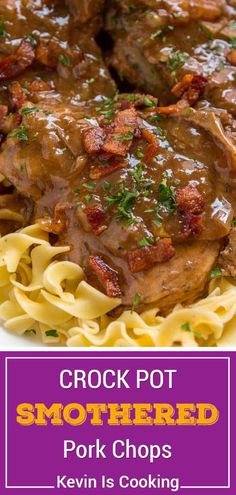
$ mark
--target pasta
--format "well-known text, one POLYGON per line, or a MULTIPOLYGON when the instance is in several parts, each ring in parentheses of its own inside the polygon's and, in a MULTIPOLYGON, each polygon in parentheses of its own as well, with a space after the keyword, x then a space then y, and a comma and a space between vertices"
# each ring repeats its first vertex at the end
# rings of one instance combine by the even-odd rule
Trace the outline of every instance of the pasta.
POLYGON ((37 333, 45 344, 65 344, 70 347, 86 347, 90 346, 103 347, 129 347, 200 346, 236 346, 236 284, 231 280, 223 278, 212 281, 209 288, 209 296, 187 307, 178 304, 167 317, 158 316, 158 307, 139 314, 132 310, 123 312, 116 320, 108 314, 121 304, 120 299, 108 297, 88 284, 84 279, 83 270, 77 265, 69 261, 60 260, 60 256, 69 251, 69 246, 50 246, 48 234, 40 229, 37 224, 2 237, 0 241, 0 318, 4 323, 5 328, 20 335, 27 333, 37 333))

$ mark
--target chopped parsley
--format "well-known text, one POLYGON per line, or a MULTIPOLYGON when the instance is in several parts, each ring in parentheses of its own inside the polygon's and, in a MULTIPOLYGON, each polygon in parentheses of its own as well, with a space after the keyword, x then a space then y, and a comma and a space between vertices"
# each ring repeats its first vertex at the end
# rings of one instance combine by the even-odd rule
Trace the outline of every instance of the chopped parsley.
POLYGON ((57 337, 59 336, 57 330, 51 329, 53 330, 49 330, 45 332, 46 336, 57 337))
POLYGON ((122 142, 127 141, 129 141, 133 139, 134 135, 135 134, 131 131, 128 131, 127 134, 121 135, 116 138, 117 140, 122 142))
POLYGON ((141 302, 141 295, 138 293, 136 293, 133 300, 132 310, 133 310, 140 306, 141 302))
POLYGON ((89 190, 93 189, 95 186, 95 184, 93 183, 85 183, 84 182, 83 187, 89 190))
POLYGON ((91 85, 95 83, 95 79, 93 78, 90 79, 86 82, 90 85, 91 85))
POLYGON ((4 38, 8 35, 7 34, 5 27, 5 22, 2 20, 0 20, 0 38, 4 38))
POLYGON ((150 246, 154 244, 155 242, 153 238, 152 237, 149 237, 145 238, 138 242, 138 247, 142 248, 150 246))
POLYGON ((31 34, 28 34, 26 39, 30 42, 33 47, 35 47, 38 43, 38 41, 36 37, 33 33, 29 33, 31 34))
POLYGON ((213 268, 210 273, 211 278, 218 278, 222 276, 222 271, 221 269, 216 267, 217 268, 213 268))
POLYGON ((176 204, 174 190, 173 192, 172 188, 167 185, 167 179, 164 179, 159 185, 158 189, 159 197, 159 201, 161 205, 165 208, 168 213, 170 213, 176 210, 176 204))
POLYGON ((231 44, 232 48, 236 48, 236 37, 232 37, 230 38, 229 39, 229 43, 231 44))
POLYGON ((189 322, 186 322, 181 325, 181 329, 188 332, 191 332, 192 330, 190 326, 189 322))
POLYGON ((232 226, 236 226, 236 217, 234 217, 232 221, 232 226))
POLYGON ((65 66, 71 66, 71 60, 69 56, 68 58, 68 56, 64 54, 60 54, 58 57, 59 62, 60 62, 65 66))
POLYGON ((137 149, 135 153, 135 156, 140 159, 141 158, 145 157, 144 156, 144 153, 139 149, 137 149))
POLYGON ((143 101, 144 105, 148 107, 152 107, 156 106, 156 103, 146 96, 143 98, 143 101))
POLYGON ((85 196, 85 200, 88 202, 89 202, 93 199, 93 195, 91 194, 89 194, 85 196))
POLYGON ((21 112, 24 116, 26 116, 30 114, 38 113, 41 110, 37 107, 26 107, 22 109, 21 112))
POLYGON ((178 50, 173 52, 172 52, 167 61, 167 66, 171 71, 171 72, 175 73, 176 69, 181 68, 185 63, 188 58, 188 55, 185 53, 178 50))
POLYGON ((165 30, 161 29, 159 29, 153 33, 152 34, 150 37, 151 40, 154 40, 158 38, 162 41, 165 41, 166 39, 166 35, 168 31, 173 31, 174 27, 170 25, 168 26, 167 26, 165 30))
POLYGON ((80 194, 80 189, 78 188, 77 187, 74 191, 75 196, 76 195, 80 194))
POLYGON ((114 117, 116 112, 115 111, 115 110, 111 108, 111 109, 104 110, 100 110, 101 115, 103 115, 106 119, 110 120, 114 117))
POLYGON ((202 25, 201 24, 201 29, 204 34, 205 34, 208 39, 208 40, 212 40, 213 39, 213 35, 212 33, 206 26, 202 25))
POLYGON ((191 332, 193 333, 195 337, 201 338, 203 336, 200 333, 192 329, 189 323, 190 322, 186 322, 181 325, 181 329, 187 332, 191 332))
POLYGON ((21 124, 21 125, 9 133, 8 137, 14 137, 18 139, 20 141, 28 141, 28 135, 27 130, 24 124, 21 124))
POLYGON ((118 213, 116 216, 116 221, 125 220, 129 224, 134 223, 133 210, 134 205, 136 200, 138 196, 138 191, 134 190, 130 191, 122 184, 118 192, 105 197, 106 205, 106 209, 113 207, 115 207, 118 213))
POLYGON ((20 171, 22 172, 27 171, 27 169, 26 164, 22 164, 21 166, 20 164, 20 171))

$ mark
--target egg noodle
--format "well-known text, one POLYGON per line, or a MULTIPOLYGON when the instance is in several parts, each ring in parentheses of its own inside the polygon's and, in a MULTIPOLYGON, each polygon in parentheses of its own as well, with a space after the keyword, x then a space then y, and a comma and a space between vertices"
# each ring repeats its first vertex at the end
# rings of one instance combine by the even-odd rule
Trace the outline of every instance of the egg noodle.
POLYGON ((85 281, 83 271, 77 264, 55 258, 69 251, 70 247, 50 246, 48 234, 40 229, 39 225, 32 225, 17 232, 3 236, 0 240, 0 320, 4 322, 5 329, 18 334, 39 334, 44 344, 65 344, 70 347, 83 347, 94 346, 98 347, 123 346, 137 347, 192 346, 236 346, 236 282, 223 278, 211 281, 208 296, 189 306, 177 305, 167 317, 158 316, 158 308, 145 311, 140 315, 133 310, 125 311, 116 319, 109 316, 109 312, 120 305, 120 299, 110 298, 94 288, 85 281))

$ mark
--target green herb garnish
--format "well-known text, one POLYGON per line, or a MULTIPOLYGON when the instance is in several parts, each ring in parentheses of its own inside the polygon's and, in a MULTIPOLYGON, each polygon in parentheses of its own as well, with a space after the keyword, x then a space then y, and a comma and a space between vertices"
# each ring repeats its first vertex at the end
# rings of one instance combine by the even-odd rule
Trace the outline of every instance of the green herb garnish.
POLYGON ((26 107, 22 109, 21 112, 24 116, 28 116, 27 115, 36 113, 40 111, 39 107, 26 107))
POLYGON ((172 188, 167 185, 167 181, 165 178, 159 185, 158 189, 159 197, 159 201, 162 206, 166 209, 168 213, 170 213, 176 210, 176 204, 174 190, 173 192, 172 188))
POLYGON ((156 105, 157 104, 146 96, 143 98, 143 102, 145 106, 150 107, 155 107, 156 105))
POLYGON ((67 55, 61 54, 58 57, 59 62, 60 62, 65 66, 71 66, 71 60, 67 55))
POLYGON ((28 141, 28 135, 27 130, 24 124, 21 124, 21 125, 12 131, 7 135, 10 137, 14 137, 18 139, 20 141, 28 141))
POLYGON ((138 242, 138 247, 142 248, 150 246, 154 244, 155 242, 153 238, 152 237, 149 237, 145 238, 138 242))
POLYGON ((210 273, 211 278, 218 278, 222 276, 222 271, 221 269, 216 267, 217 268, 213 268, 210 273))
POLYGON ((84 182, 83 187, 89 190, 93 189, 95 186, 95 184, 93 183, 85 183, 84 182))
POLYGON ((132 310, 133 310, 140 306, 141 300, 141 295, 138 293, 136 293, 133 300, 132 310))
POLYGON ((188 55, 185 53, 178 50, 174 52, 172 52, 167 61, 167 67, 174 73, 176 70, 177 69, 183 66, 188 58, 188 55))
POLYGON ((57 337, 59 336, 57 330, 51 329, 53 330, 49 330, 45 332, 46 336, 57 337))
POLYGON ((117 140, 122 142, 127 141, 129 141, 133 139, 134 135, 135 134, 131 131, 128 131, 127 134, 121 135, 116 138, 117 140))
POLYGON ((4 38, 8 35, 7 34, 5 27, 5 22, 2 20, 0 20, 0 38, 4 38))

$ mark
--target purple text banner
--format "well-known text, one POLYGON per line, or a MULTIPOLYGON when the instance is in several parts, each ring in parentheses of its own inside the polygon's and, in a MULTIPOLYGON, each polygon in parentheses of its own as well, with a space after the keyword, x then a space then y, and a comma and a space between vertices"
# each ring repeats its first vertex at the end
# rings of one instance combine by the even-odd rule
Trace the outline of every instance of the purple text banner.
POLYGON ((105 495, 110 493, 117 495, 167 494, 195 495, 236 494, 235 442, 236 392, 236 352, 158 352, 131 351, 121 352, 62 352, 1 352, 1 440, 1 472, 0 495, 60 494, 105 495))

